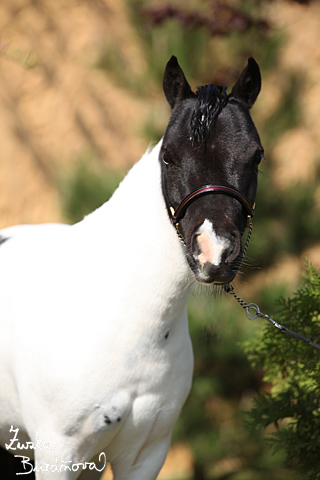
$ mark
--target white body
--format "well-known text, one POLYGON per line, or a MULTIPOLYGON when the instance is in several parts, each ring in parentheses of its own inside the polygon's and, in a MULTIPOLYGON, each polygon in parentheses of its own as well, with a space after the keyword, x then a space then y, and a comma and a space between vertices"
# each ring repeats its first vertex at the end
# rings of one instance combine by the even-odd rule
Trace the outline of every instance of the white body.
MULTIPOLYGON (((109 202, 74 226, 51 225, 14 227, 1 231, 0 235, 12 237, 0 246, 0 442, 2 446, 15 436, 9 428, 19 429, 17 436, 21 444, 34 441, 36 464, 46 470, 36 474, 38 479, 76 479, 83 469, 71 471, 59 467, 94 460, 103 451, 111 464, 117 480, 150 480, 156 478, 169 448, 171 432, 190 389, 193 370, 193 357, 187 322, 186 303, 193 279, 184 254, 184 249, 169 221, 160 186, 159 144, 152 152, 146 154, 131 170, 109 202)), ((32 457, 33 450, 19 452, 10 449, 11 453, 32 457)))

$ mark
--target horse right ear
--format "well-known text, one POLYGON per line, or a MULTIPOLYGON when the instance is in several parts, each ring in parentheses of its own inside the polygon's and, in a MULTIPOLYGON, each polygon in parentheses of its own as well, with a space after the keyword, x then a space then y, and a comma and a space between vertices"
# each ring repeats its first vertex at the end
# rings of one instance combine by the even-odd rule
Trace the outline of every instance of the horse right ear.
POLYGON ((163 89, 167 100, 171 108, 172 109, 180 103, 185 99, 194 96, 190 86, 187 81, 183 72, 179 65, 176 57, 172 56, 168 62, 164 73, 163 82, 163 89))

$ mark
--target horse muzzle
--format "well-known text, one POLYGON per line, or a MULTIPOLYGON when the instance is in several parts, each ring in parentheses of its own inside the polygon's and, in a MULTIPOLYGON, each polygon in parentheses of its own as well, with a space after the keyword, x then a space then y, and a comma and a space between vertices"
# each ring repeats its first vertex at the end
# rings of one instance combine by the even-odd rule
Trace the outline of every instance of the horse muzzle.
POLYGON ((210 221, 206 219, 198 230, 194 234, 191 239, 190 247, 191 251, 187 256, 191 268, 197 280, 202 283, 212 283, 223 284, 231 282, 234 278, 241 261, 242 255, 241 236, 236 227, 230 227, 218 236, 210 221))
POLYGON ((255 210, 255 204, 252 204, 240 191, 233 187, 224 185, 212 184, 207 184, 195 190, 184 199, 176 210, 170 206, 171 220, 180 239, 187 249, 187 258, 190 266, 197 280, 203 283, 210 283, 225 284, 231 282, 234 278, 241 263, 242 258, 247 248, 250 239, 252 228, 252 220, 255 210), (217 235, 211 223, 207 218, 197 231, 192 235, 190 245, 188 246, 185 239, 180 230, 179 222, 184 216, 187 210, 191 204, 200 198, 213 194, 227 195, 234 198, 240 202, 247 214, 247 226, 249 230, 248 238, 243 252, 242 250, 241 239, 241 234, 234 224, 225 227, 223 232, 217 235))

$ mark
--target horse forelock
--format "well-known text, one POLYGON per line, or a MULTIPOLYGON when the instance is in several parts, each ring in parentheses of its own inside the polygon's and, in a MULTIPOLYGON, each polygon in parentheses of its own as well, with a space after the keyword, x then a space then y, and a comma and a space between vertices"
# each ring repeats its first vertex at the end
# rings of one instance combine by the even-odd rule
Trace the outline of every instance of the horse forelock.
POLYGON ((198 87, 196 94, 197 98, 197 101, 192 114, 190 124, 192 135, 192 141, 194 145, 201 145, 204 141, 211 127, 219 115, 222 109, 226 106, 228 100, 225 87, 219 87, 212 84, 206 84, 208 85, 198 87))

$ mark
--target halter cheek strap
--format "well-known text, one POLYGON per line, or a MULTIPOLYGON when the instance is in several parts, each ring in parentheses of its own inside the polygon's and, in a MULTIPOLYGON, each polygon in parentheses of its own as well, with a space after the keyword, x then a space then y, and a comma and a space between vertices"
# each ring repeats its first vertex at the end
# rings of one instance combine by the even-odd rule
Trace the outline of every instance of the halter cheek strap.
POLYGON ((216 185, 211 184, 200 187, 191 193, 183 200, 175 212, 174 207, 170 207, 171 217, 171 221, 175 226, 177 230, 178 235, 182 240, 182 236, 179 229, 179 222, 184 215, 188 207, 197 199, 208 194, 224 194, 232 197, 237 199, 244 207, 247 213, 247 227, 250 227, 252 217, 254 216, 255 208, 255 204, 252 205, 246 197, 239 191, 235 188, 223 185, 216 185))

